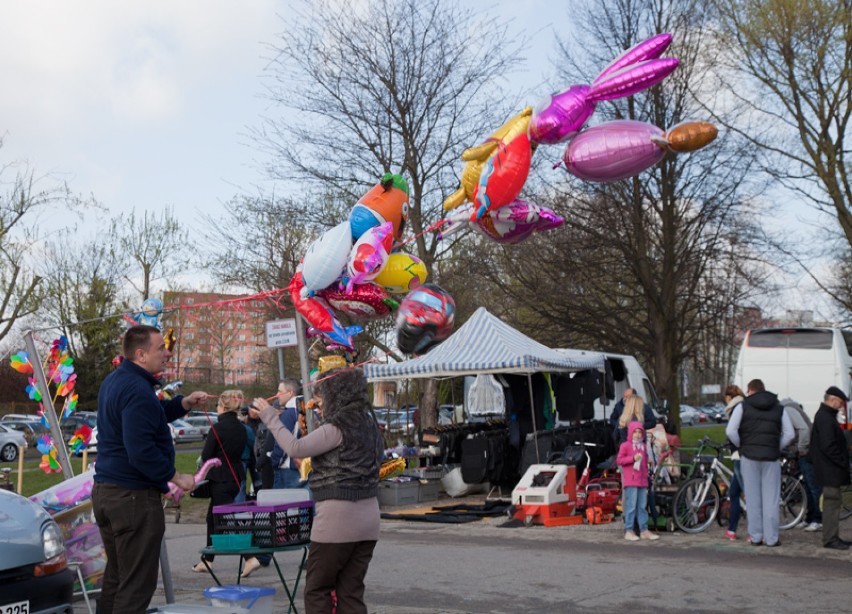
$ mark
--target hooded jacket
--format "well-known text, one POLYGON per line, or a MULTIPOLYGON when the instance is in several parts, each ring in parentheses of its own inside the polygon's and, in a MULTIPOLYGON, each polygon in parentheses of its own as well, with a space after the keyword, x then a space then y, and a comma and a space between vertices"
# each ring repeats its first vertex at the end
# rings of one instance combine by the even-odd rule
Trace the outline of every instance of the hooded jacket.
POLYGON ((629 422, 627 440, 621 443, 617 457, 617 464, 621 467, 622 477, 622 483, 624 487, 638 487, 647 488, 649 483, 648 472, 648 459, 647 448, 644 436, 638 445, 634 446, 633 439, 633 434, 636 430, 640 430, 644 432, 643 425, 637 421, 629 422), (637 452, 642 455, 638 470, 634 469, 634 457, 637 452))
POLYGON ((753 394, 745 398, 742 404, 742 416, 739 428, 740 443, 739 448, 741 456, 756 461, 777 461, 781 455, 782 422, 784 410, 782 405, 778 401, 776 394, 766 391, 761 391, 753 394))
POLYGON ((816 482, 822 487, 838 487, 850 484, 849 455, 846 438, 837 421, 838 410, 832 408, 822 402, 814 418, 809 454, 813 465, 816 482))

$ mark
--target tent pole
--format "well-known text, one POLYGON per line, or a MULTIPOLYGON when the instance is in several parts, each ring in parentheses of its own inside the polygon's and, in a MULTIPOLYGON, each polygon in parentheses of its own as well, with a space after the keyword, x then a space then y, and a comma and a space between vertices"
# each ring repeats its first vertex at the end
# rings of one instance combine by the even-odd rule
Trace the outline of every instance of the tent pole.
POLYGON ((530 406, 533 428, 534 441, 536 454, 536 460, 537 464, 541 464, 537 432, 537 428, 535 412, 533 391, 532 386, 531 373, 528 373, 528 386, 530 402, 530 406))

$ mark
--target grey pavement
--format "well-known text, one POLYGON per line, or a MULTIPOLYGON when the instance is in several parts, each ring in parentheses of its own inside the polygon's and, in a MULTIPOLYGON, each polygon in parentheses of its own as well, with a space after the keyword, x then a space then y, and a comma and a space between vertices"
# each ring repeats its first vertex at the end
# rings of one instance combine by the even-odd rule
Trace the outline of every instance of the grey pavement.
MULTIPOLYGON (((506 516, 458 525, 383 520, 381 536, 367 578, 366 599, 372 614, 456 614, 472 612, 589 612, 628 610, 632 612, 803 612, 852 612, 852 552, 822 549, 819 534, 793 529, 781 532, 782 547, 772 549, 726 540, 721 528, 714 525, 703 534, 662 533, 658 542, 625 543, 622 523, 560 527, 504 527, 506 516)), ((207 604, 201 591, 214 584, 209 575, 190 572, 205 539, 205 525, 182 523, 168 523, 166 541, 177 603, 207 604)), ((276 588, 275 612, 287 612, 287 601, 273 568, 260 569, 242 584, 276 588)), ((219 557, 213 564, 223 583, 236 582, 237 557, 219 557)), ((298 569, 299 554, 287 552, 276 556, 287 579, 291 585, 298 569)), ((852 520, 841 523, 841 536, 852 539, 852 520)), ((155 595, 152 607, 166 604, 166 599, 161 586, 155 595)), ((295 603, 302 609, 301 589, 295 603)), ((74 612, 86 612, 81 603, 74 612)))

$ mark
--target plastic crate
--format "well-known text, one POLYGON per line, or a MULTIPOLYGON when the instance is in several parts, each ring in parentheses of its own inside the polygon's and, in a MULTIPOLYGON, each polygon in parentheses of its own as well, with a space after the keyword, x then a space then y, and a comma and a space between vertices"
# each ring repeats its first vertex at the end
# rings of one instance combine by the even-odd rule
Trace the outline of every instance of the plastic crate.
POLYGON ((258 505, 253 501, 240 504, 217 506, 213 507, 213 534, 251 534, 251 546, 264 548, 309 543, 314 509, 313 501, 307 501, 273 505, 258 505))
POLYGON ((435 479, 431 480, 421 480, 419 489, 418 502, 428 502, 437 500, 439 494, 442 489, 442 485, 440 479, 435 479))
POLYGON ((418 503, 420 483, 416 480, 408 481, 389 481, 380 481, 378 485, 378 499, 381 507, 406 505, 418 503))
POLYGON ((440 466, 436 467, 422 467, 408 468, 403 471, 403 475, 420 479, 439 479, 443 477, 444 473, 443 467, 440 466))

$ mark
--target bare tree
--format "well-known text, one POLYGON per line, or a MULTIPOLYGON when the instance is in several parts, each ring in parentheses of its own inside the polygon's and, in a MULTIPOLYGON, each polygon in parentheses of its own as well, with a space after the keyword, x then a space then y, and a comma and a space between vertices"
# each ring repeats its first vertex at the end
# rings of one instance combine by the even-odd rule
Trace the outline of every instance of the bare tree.
MULTIPOLYGON (((515 65, 519 45, 508 38, 506 24, 445 0, 375 0, 353 4, 324 1, 306 3, 298 17, 288 16, 288 26, 276 48, 271 67, 270 98, 284 113, 268 119, 256 133, 257 143, 273 157, 268 171, 275 179, 298 181, 334 195, 338 213, 344 212, 386 172, 401 173, 410 187, 409 225, 416 238, 414 249, 434 278, 434 264, 445 244, 439 243, 435 235, 420 234, 441 217, 443 198, 457 187, 461 151, 477 143, 513 113, 502 101, 501 80, 515 65), (488 36, 470 37, 473 27, 488 36)), ((423 403, 433 409, 424 413, 424 425, 434 418, 434 385, 423 403)), ((315 207, 314 211, 327 218, 326 209, 315 207)))
POLYGON ((42 279, 33 266, 33 246, 37 245, 41 234, 38 227, 39 215, 53 207, 75 210, 81 205, 80 200, 72 196, 67 186, 55 183, 48 177, 38 177, 28 166, 21 164, 2 164, 0 168, 0 342, 9 334, 16 322, 27 316, 35 313, 41 307, 43 296, 42 279))
MULTIPOLYGON (((852 112, 852 2, 848 0, 714 0, 719 15, 717 32, 720 39, 716 88, 738 112, 736 116, 716 118, 761 153, 760 167, 773 181, 818 210, 836 218, 847 244, 852 246, 852 189, 846 157, 849 153, 850 119, 852 112)), ((851 312, 852 305, 842 293, 847 280, 842 279, 835 297, 851 312)), ((824 289, 832 290, 826 280, 810 273, 824 289)), ((819 242, 831 237, 821 228, 819 242)), ((848 250, 840 250, 840 260, 847 258, 848 250)))
MULTIPOLYGON (((650 363, 660 392, 677 408, 679 397, 679 372, 685 359, 695 355, 702 331, 723 321, 726 313, 753 290, 748 263, 757 256, 748 219, 749 173, 752 161, 734 135, 727 135, 703 150, 686 155, 668 157, 641 176, 607 184, 567 181, 556 182, 541 197, 566 217, 565 228, 530 244, 525 250, 505 250, 493 279, 522 306, 517 317, 550 342, 638 354, 650 363)), ((598 106, 595 119, 639 119, 667 129, 684 120, 703 117, 691 92, 706 75, 707 66, 699 60, 708 51, 700 2, 689 0, 618 0, 587 3, 573 13, 580 31, 574 45, 562 44, 565 61, 560 65, 586 70, 563 75, 567 82, 589 82, 605 63, 640 41, 663 31, 675 35, 670 54, 681 59, 680 68, 662 84, 629 99, 598 106)))
POLYGON ((164 208, 159 215, 151 211, 145 211, 140 218, 134 211, 126 215, 120 215, 114 220, 110 229, 110 236, 117 237, 117 248, 113 255, 116 259, 128 262, 126 280, 141 296, 143 301, 151 296, 151 284, 158 280, 169 279, 178 274, 185 272, 191 261, 190 250, 183 236, 182 227, 170 208, 164 208))

